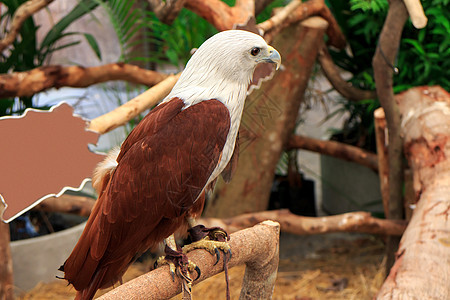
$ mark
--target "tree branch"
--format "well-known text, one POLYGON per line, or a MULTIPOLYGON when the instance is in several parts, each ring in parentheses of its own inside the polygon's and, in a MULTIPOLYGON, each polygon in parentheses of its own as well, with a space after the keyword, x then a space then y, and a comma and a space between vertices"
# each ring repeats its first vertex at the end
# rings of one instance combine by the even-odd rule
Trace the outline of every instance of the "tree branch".
MULTIPOLYGON (((402 199, 403 181, 403 166, 402 143, 400 128, 401 117, 398 106, 394 99, 393 88, 393 74, 394 70, 393 66, 397 54, 403 28, 408 16, 404 3, 400 0, 391 0, 389 10, 379 38, 379 43, 372 61, 374 72, 374 76, 378 98, 385 112, 389 138, 388 158, 389 162, 389 218, 394 219, 401 219, 403 216, 403 203, 402 199)), ((387 244, 387 253, 388 257, 386 265, 388 271, 394 262, 394 254, 398 247, 399 240, 395 238, 390 238, 387 244)))
POLYGON ((331 156, 353 162, 360 164, 378 172, 378 166, 377 155, 357 147, 333 141, 325 141, 311 138, 306 136, 292 135, 287 146, 287 150, 296 149, 303 149, 331 156))
POLYGON ((265 211, 245 214, 230 218, 225 219, 211 218, 200 218, 199 223, 209 227, 219 226, 229 232, 234 232, 254 225, 264 220, 270 219, 280 223, 281 231, 299 235, 304 235, 321 234, 335 232, 354 232, 376 234, 401 236, 406 228, 407 222, 403 220, 389 220, 374 218, 367 212, 354 212, 337 215, 321 217, 308 217, 295 215, 285 208, 281 210, 265 211))
MULTIPOLYGON (((361 232, 374 234, 391 235, 401 236, 406 227, 407 222, 403 220, 388 220, 373 218, 368 212, 355 212, 333 216, 321 217, 304 217, 293 214, 287 210, 281 210, 265 211, 245 214, 226 219, 214 218, 200 218, 198 222, 208 227, 213 227, 217 226, 221 227, 230 233, 250 227, 265 220, 274 220, 280 223, 282 231, 300 235, 304 235, 319 234, 333 232, 361 232)), ((53 212, 57 211, 85 216, 89 216, 95 201, 89 198, 74 196, 66 197, 64 195, 59 198, 50 198, 45 200, 35 208, 53 212)))
POLYGON ((251 17, 255 15, 255 4, 254 0, 237 0, 235 6, 231 7, 219 0, 187 0, 184 6, 206 20, 218 30, 221 31, 233 29, 235 24, 245 24, 249 19, 251 17))
POLYGON ((87 197, 80 196, 74 195, 64 194, 58 197, 51 197, 46 199, 42 202, 33 208, 33 210, 40 210, 48 212, 61 212, 79 215, 82 216, 89 216, 95 203, 95 199, 87 197))
POLYGON ((294 0, 286 6, 278 11, 273 17, 268 20, 258 24, 258 28, 264 31, 264 35, 267 40, 271 40, 278 32, 294 23, 296 23, 312 16, 320 16, 328 22, 327 34, 329 39, 327 43, 337 48, 342 49, 346 46, 346 40, 337 22, 327 6, 325 4, 323 0, 310 0, 302 3, 300 0, 294 0))
POLYGON ((171 90, 179 78, 180 74, 175 75, 171 75, 156 85, 119 107, 110 112, 91 120, 88 129, 103 134, 123 125, 135 117, 140 113, 150 108, 155 105, 169 94, 171 90))
POLYGON ((376 299, 449 299, 450 293, 449 279, 450 275, 450 225, 449 221, 450 211, 450 134, 449 130, 450 118, 450 94, 442 88, 437 86, 429 87, 424 86, 413 88, 396 96, 402 116, 401 133, 404 138, 404 149, 412 171, 416 205, 410 222, 401 240, 396 256, 396 260, 376 299))
POLYGON ((255 16, 262 12, 270 3, 274 1, 275 0, 256 0, 255 3, 255 16))
POLYGON ((376 145, 378 162, 379 170, 379 179, 383 205, 385 217, 389 219, 389 172, 388 151, 387 134, 385 114, 383 108, 381 107, 374 111, 374 125, 376 140, 376 145))
POLYGON ((368 99, 375 99, 377 96, 376 91, 362 90, 355 87, 350 83, 345 80, 341 77, 340 72, 336 65, 334 63, 328 51, 327 47, 324 43, 319 51, 318 60, 324 73, 327 78, 332 85, 342 96, 351 101, 358 101, 368 99))
POLYGON ((155 14, 158 19, 167 24, 171 24, 175 19, 185 4, 186 0, 169 0, 165 1, 159 0, 146 0, 149 4, 151 9, 155 14))
POLYGON ((21 28, 23 24, 28 18, 41 9, 45 7, 50 3, 55 0, 31 0, 26 2, 19 6, 19 7, 14 14, 12 19, 10 28, 8 33, 0 41, 0 53, 8 46, 13 43, 19 33, 21 28))
POLYGON ((75 87, 86 87, 98 83, 114 80, 123 80, 143 85, 152 86, 160 82, 169 76, 155 71, 143 69, 133 65, 121 63, 113 63, 100 66, 92 67, 68 66, 70 67, 56 66, 46 66, 23 72, 16 72, 9 74, 0 74, 0 98, 30 96, 53 87, 59 88, 64 86, 75 87))
MULTIPOLYGON (((279 224, 271 221, 265 221, 256 226, 231 234, 229 244, 232 250, 233 256, 228 264, 228 268, 245 263, 246 267, 241 294, 241 299, 271 299, 275 282, 279 258, 279 224)), ((99 300, 104 299, 168 299, 181 292, 181 280, 176 276, 174 281, 170 274, 168 266, 163 266, 124 284, 119 286, 108 293, 98 298, 99 300)), ((223 263, 221 262, 215 265, 215 257, 209 253, 203 250, 196 250, 188 253, 188 258, 200 268, 201 272, 201 277, 192 284, 195 284, 223 271, 223 263)))
POLYGON ((385 112, 389 136, 389 188, 390 192, 389 203, 389 213, 391 218, 398 219, 402 218, 402 179, 403 175, 402 154, 402 141, 400 133, 400 114, 398 106, 394 99, 393 88, 393 65, 397 54, 403 28, 408 16, 406 9, 402 1, 398 0, 392 0, 390 3, 390 8, 381 33, 378 46, 373 59, 374 74, 378 98, 385 112))

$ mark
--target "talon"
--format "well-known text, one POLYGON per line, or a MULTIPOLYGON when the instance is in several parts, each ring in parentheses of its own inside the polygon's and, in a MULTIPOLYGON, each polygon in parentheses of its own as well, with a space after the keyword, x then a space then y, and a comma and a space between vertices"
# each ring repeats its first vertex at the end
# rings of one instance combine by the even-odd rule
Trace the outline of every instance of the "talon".
POLYGON ((220 258, 220 252, 218 248, 214 248, 214 249, 216 256, 216 263, 215 261, 214 266, 219 262, 220 258))
POLYGON ((200 278, 201 274, 201 271, 199 267, 197 266, 195 266, 195 271, 197 272, 197 276, 194 280, 194 281, 200 278))
POLYGON ((232 252, 230 247, 229 252, 229 260, 228 260, 229 262, 232 258, 232 252))

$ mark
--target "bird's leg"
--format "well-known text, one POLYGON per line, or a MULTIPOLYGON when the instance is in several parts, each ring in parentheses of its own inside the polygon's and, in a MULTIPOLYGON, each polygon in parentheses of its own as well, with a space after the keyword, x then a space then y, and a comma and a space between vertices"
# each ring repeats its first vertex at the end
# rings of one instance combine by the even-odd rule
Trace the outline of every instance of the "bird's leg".
POLYGON ((216 255, 216 265, 220 258, 220 254, 219 250, 221 250, 225 255, 224 259, 229 261, 232 255, 231 250, 228 243, 229 237, 226 231, 219 227, 215 227, 207 228, 202 225, 198 225, 194 218, 188 217, 187 220, 190 228, 188 231, 191 237, 192 243, 184 246, 183 249, 183 253, 187 253, 193 250, 198 249, 202 249, 206 250, 212 254, 212 255, 216 255), (230 257, 225 257, 228 255, 230 257))
POLYGON ((161 265, 168 264, 173 280, 175 280, 175 273, 182 279, 183 285, 183 294, 191 295, 192 282, 194 281, 189 274, 196 270, 197 274, 197 278, 195 280, 199 278, 201 273, 199 268, 195 264, 189 260, 180 247, 178 247, 175 241, 174 234, 165 239, 165 256, 160 257, 155 263, 155 268, 161 265))
POLYGON ((206 228, 204 225, 198 225, 194 218, 190 217, 187 217, 187 221, 190 228, 188 231, 191 237, 192 243, 184 246, 183 249, 183 253, 187 254, 189 252, 196 249, 203 249, 216 256, 216 260, 215 265, 220 261, 220 249, 224 254, 223 258, 224 262, 224 268, 226 283, 226 296, 227 300, 230 300, 230 294, 228 270, 228 263, 231 259, 232 256, 231 249, 228 243, 229 237, 226 231, 219 227, 206 228))

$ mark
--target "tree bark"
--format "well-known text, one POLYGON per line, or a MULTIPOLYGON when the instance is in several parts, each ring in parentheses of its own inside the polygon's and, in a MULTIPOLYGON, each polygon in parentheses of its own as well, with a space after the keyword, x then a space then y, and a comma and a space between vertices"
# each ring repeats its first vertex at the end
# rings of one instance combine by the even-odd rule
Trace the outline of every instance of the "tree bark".
POLYGON ((404 137, 404 150, 413 172, 413 178, 417 204, 410 222, 401 240, 397 255, 397 259, 379 293, 378 299, 450 299, 450 236, 449 232, 450 196, 450 95, 440 87, 418 87, 396 96, 402 116, 401 125, 401 133, 404 137))
MULTIPOLYGON (((246 267, 240 299, 271 299, 275 282, 278 267, 279 255, 279 224, 271 221, 265 221, 255 226, 235 233, 230 236, 229 244, 232 250, 232 257, 228 264, 228 268, 245 263, 246 267)), ((170 274, 168 266, 166 265, 119 286, 103 296, 98 298, 99 300, 104 299, 168 299, 181 292, 181 280, 176 276, 174 281, 170 274)), ((194 285, 216 274, 220 273, 223 269, 223 262, 215 263, 215 256, 203 250, 195 250, 187 254, 188 258, 198 266, 201 271, 201 275, 199 279, 193 282, 194 285)), ((219 294, 217 298, 223 298, 219 294)))
POLYGON ((9 74, 0 74, 0 98, 15 97, 27 97, 54 87, 58 88, 66 86, 71 87, 86 87, 95 84, 113 80, 123 80, 143 85, 152 86, 160 82, 169 76, 161 73, 149 70, 143 69, 133 65, 121 63, 113 63, 101 66, 84 68, 79 66, 71 66, 67 67, 59 66, 45 66, 23 72, 16 72, 9 74))
POLYGON ((360 164, 373 170, 378 173, 378 163, 376 154, 351 145, 346 144, 333 141, 325 141, 311 138, 305 136, 293 135, 289 140, 287 147, 288 150, 295 149, 302 149, 312 151, 342 159, 360 164))
POLYGON ((260 89, 254 91, 247 97, 240 129, 239 148, 239 161, 237 169, 230 184, 225 184, 220 178, 205 213, 206 216, 227 217, 249 212, 262 211, 267 209, 269 197, 276 165, 289 136, 293 131, 298 114, 299 106, 304 94, 327 24, 325 20, 316 17, 290 27, 279 34, 274 41, 274 44, 287 62, 281 70, 277 72, 272 80, 263 82, 260 89))
POLYGON ((13 270, 11 254, 10 245, 10 239, 9 224, 3 223, 0 219, 0 300, 10 300, 14 299, 13 278, 13 270))

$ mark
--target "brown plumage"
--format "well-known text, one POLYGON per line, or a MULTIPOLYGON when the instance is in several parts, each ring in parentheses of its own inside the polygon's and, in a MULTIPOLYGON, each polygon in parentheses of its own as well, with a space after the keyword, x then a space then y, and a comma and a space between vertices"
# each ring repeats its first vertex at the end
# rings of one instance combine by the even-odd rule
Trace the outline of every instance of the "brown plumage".
POLYGON ((195 202, 203 190, 211 173, 217 166, 230 126, 230 118, 228 110, 220 101, 214 100, 205 101, 182 110, 184 104, 181 99, 173 99, 156 108, 147 115, 130 134, 123 144, 117 160, 118 164, 94 208, 92 214, 79 241, 63 267, 65 277, 79 292, 79 299, 89 299, 93 297, 97 289, 109 287, 119 280, 130 264, 135 260, 136 256, 157 245, 183 225, 187 214, 197 216, 203 208, 204 197, 195 202))
MULTIPOLYGON (((61 270, 65 272, 64 278, 76 288, 78 299, 91 299, 99 288, 105 288, 120 280, 125 271, 138 255, 160 243, 185 225, 187 217, 195 217, 201 213, 204 203, 204 191, 213 185, 220 173, 225 172, 224 178, 230 181, 232 169, 236 166, 235 144, 248 88, 255 67, 262 62, 280 63, 280 55, 259 36, 245 31, 231 30, 216 34, 205 42, 193 55, 175 86, 165 100, 149 113, 130 134, 123 143, 115 163, 113 154, 100 165, 92 181, 98 191, 99 197, 80 239, 61 270)), ((167 246, 174 251, 178 251, 170 238, 167 246)))

